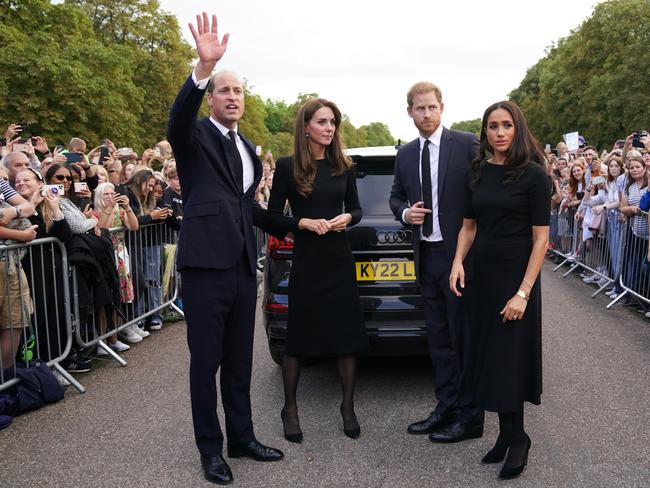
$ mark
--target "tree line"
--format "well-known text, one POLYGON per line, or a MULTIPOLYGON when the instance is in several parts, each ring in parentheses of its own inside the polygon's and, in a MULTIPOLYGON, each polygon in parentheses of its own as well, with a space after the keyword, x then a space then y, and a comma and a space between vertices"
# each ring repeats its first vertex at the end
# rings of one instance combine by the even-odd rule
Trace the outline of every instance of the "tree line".
MULTIPOLYGON (((0 112, 0 128, 14 122, 26 126, 31 134, 44 136, 52 143, 67 141, 72 135, 82 137, 93 145, 107 138, 140 151, 165 137, 169 109, 178 90, 192 69, 194 49, 183 39, 177 17, 160 9, 159 0, 66 0, 60 4, 51 4, 49 0, 0 0, 0 45, 4 49, 0 61, 0 93, 6 94, 0 112)), ((240 124, 242 130, 251 140, 278 155, 290 154, 292 148, 293 120, 301 103, 317 94, 299 94, 293 103, 263 98, 249 89, 246 93, 246 113, 240 124)), ((356 128, 346 115, 340 130, 347 147, 395 144, 386 124, 376 122, 356 128)))
MULTIPOLYGON (((553 145, 562 140, 563 134, 578 131, 585 137, 587 143, 602 148, 611 148, 613 142, 633 132, 650 129, 650 85, 647 80, 650 73, 650 0, 610 0, 596 5, 591 16, 567 36, 548 48, 545 56, 529 69, 520 84, 508 96, 524 110, 531 130, 541 142, 553 145)), ((477 118, 452 124, 452 128, 479 133, 481 120, 477 118)))

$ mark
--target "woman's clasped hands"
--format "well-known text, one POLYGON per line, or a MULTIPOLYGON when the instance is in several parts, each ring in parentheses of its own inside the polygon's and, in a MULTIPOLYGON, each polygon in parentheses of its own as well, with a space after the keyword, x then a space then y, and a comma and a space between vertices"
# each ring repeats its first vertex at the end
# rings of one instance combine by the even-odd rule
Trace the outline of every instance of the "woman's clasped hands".
POLYGON ((330 231, 337 232, 344 231, 350 223, 352 219, 351 213, 343 213, 331 219, 316 219, 302 218, 299 222, 299 228, 302 230, 307 230, 315 233, 319 235, 323 235, 330 231))

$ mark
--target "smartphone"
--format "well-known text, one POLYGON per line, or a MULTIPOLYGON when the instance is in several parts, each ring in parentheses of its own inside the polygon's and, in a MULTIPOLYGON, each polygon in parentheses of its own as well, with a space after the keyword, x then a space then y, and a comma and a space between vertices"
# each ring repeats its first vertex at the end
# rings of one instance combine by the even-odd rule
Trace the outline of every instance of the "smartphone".
POLYGON ((65 194, 64 185, 62 184, 56 184, 54 185, 45 185, 44 188, 52 194, 56 196, 62 196, 65 194))
POLYGON ((559 157, 559 151, 556 149, 552 149, 551 152, 553 154, 557 157, 559 157))
POLYGON ((115 187, 115 191, 116 195, 121 195, 128 196, 127 193, 126 187, 123 185, 116 185, 115 187))
POLYGON ((20 152, 29 152, 30 150, 30 145, 28 145, 26 140, 22 139, 13 144, 12 149, 13 151, 20 152))
POLYGON ((24 123, 20 123, 21 132, 21 136, 26 138, 30 136, 29 127, 28 129, 28 124, 24 123))
POLYGON ((546 144, 545 147, 545 151, 546 153, 550 153, 551 149, 551 145, 550 144, 546 144))
POLYGON ((74 192, 77 193, 81 192, 81 191, 89 189, 88 188, 88 186, 86 182, 75 182, 74 185, 74 192))
POLYGON ((591 183, 594 185, 597 185, 605 183, 605 177, 603 176, 596 176, 591 179, 591 183))
POLYGON ((78 153, 69 152, 65 154, 66 158, 66 164, 77 163, 81 162, 83 159, 83 154, 79 153, 78 153))
POLYGON ((59 144, 60 145, 56 145, 53 152, 57 154, 58 154, 66 148, 63 145, 59 144))
POLYGON ((103 145, 102 144, 100 151, 99 159, 98 160, 98 164, 102 165, 105 164, 105 160, 109 158, 110 154, 109 148, 103 145))
POLYGON ((632 147, 639 148, 644 148, 645 146, 641 140, 639 139, 643 136, 649 134, 645 131, 641 131, 640 133, 633 133, 632 143, 632 147))
POLYGON ((31 137, 31 142, 32 146, 34 146, 38 143, 38 139, 35 137, 31 137))

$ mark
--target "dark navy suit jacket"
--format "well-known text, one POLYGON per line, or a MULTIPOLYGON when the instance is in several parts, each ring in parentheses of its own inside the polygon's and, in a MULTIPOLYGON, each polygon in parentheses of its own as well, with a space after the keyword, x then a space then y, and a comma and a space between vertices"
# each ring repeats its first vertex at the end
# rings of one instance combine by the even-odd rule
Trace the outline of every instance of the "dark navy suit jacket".
MULTIPOLYGON (((463 220, 468 188, 467 183, 470 169, 470 163, 478 153, 478 140, 474 134, 443 128, 440 145, 438 165, 438 217, 445 248, 451 265, 454 258, 458 236, 463 220)), ((418 138, 399 148, 396 158, 394 179, 390 199, 390 206, 397 220, 407 225, 402 219, 403 211, 415 203, 423 200, 419 172, 420 144, 418 138)), ((413 239, 416 275, 419 275, 420 227, 418 225, 413 232, 413 239)), ((473 268, 471 254, 465 259, 465 272, 467 280, 471 279, 473 268)))
POLYGON ((197 121, 197 115, 206 91, 198 89, 190 76, 181 89, 171 109, 168 130, 168 138, 173 149, 182 190, 184 213, 178 249, 177 264, 179 269, 188 267, 199 268, 230 269, 242 255, 245 246, 251 273, 256 270, 256 244, 253 226, 266 227, 265 211, 254 202, 255 191, 262 175, 262 166, 252 143, 239 134, 251 156, 254 167, 254 182, 245 193, 235 183, 233 164, 240 164, 236 154, 237 148, 207 117, 197 121))

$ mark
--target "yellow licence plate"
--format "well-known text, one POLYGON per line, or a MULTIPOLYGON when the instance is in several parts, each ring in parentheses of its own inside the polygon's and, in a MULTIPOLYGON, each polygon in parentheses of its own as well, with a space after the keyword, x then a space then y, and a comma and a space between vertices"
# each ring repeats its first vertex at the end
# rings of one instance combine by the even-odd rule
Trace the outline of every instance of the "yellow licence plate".
POLYGON ((415 280, 414 261, 382 261, 380 262, 356 262, 356 269, 357 281, 392 281, 415 280))

